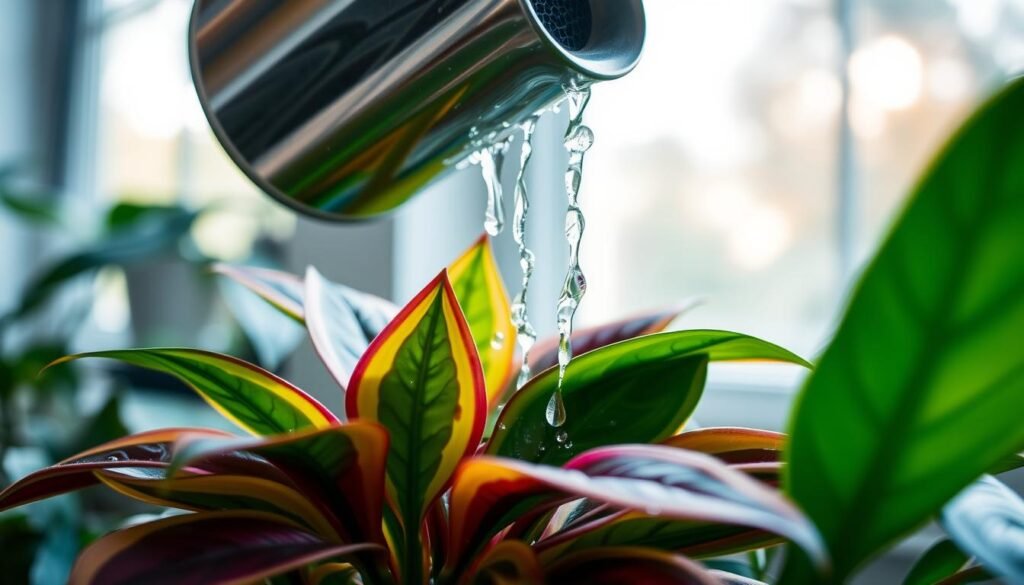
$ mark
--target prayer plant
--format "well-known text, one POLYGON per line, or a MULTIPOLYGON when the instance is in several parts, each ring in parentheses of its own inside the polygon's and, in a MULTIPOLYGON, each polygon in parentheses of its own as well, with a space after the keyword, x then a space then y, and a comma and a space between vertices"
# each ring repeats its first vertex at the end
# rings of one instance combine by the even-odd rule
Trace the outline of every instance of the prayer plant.
MULTIPOLYGON (((345 393, 345 413, 333 413, 303 391, 267 371, 231 357, 190 349, 146 349, 98 352, 64 358, 108 357, 176 376, 254 438, 201 429, 157 429, 104 444, 23 478, 0 493, 0 510, 98 483, 145 502, 189 512, 117 530, 86 548, 73 570, 72 583, 365 583, 370 584, 749 583, 772 578, 763 550, 785 550, 781 583, 843 582, 868 559, 941 512, 945 504, 982 474, 1018 466, 1024 442, 1024 357, 1017 342, 1024 327, 1024 116, 1024 83, 1018 82, 989 103, 965 126, 921 182, 902 218, 861 280, 842 324, 796 403, 791 436, 736 427, 681 430, 701 397, 709 362, 755 359, 810 366, 781 347, 741 334, 710 330, 663 332, 677 311, 649 314, 576 334, 577 358, 570 364, 562 388, 569 419, 558 429, 548 426, 543 411, 558 382, 548 343, 530 357, 538 372, 520 391, 506 391, 515 368, 508 300, 484 237, 400 310, 387 302, 327 281, 311 268, 304 278, 264 269, 225 267, 221 270, 306 327, 324 364, 345 393), (713 559, 750 551, 750 566, 713 559)), ((912 576, 920 582, 958 582, 984 574, 969 558, 1012 581, 1021 579, 1021 543, 991 538, 992 524, 1021 525, 1017 496, 986 481, 962 494, 941 516, 954 542, 928 552, 912 576)))

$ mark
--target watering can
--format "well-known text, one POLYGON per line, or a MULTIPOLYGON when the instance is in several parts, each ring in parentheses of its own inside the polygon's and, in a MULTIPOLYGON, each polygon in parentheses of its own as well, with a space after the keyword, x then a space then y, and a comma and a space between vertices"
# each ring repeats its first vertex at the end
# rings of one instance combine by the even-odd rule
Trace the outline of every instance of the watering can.
POLYGON ((637 65, 646 32, 642 0, 197 0, 189 27, 190 65, 202 107, 219 142, 250 179, 271 196, 305 214, 331 220, 362 220, 390 211, 483 148, 507 138, 523 120, 561 101, 565 84, 582 86, 623 76, 637 65))

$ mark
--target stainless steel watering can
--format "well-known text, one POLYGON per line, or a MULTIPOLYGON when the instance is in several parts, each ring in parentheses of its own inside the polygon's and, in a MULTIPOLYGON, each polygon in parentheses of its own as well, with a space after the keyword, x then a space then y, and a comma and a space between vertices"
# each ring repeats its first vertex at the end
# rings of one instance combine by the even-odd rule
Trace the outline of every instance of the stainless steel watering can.
POLYGON ((197 0, 189 29, 190 61, 200 101, 219 141, 238 165, 261 189, 303 213, 334 220, 364 220, 395 208, 478 149, 506 137, 523 120, 562 99, 564 83, 585 84, 617 78, 631 71, 639 59, 646 31, 642 0, 197 0))

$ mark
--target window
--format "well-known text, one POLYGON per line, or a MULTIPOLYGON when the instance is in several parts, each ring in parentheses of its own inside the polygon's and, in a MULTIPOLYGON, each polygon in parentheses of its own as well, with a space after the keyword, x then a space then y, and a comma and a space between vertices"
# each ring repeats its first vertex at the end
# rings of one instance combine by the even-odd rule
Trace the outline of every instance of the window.
POLYGON ((105 0, 103 18, 90 29, 101 36, 99 76, 98 186, 100 195, 108 200, 158 204, 180 202, 198 207, 216 204, 223 212, 205 214, 195 228, 196 240, 206 254, 219 259, 234 260, 248 256, 258 235, 268 234, 282 240, 291 235, 294 223, 293 216, 261 195, 228 158, 211 133, 191 83, 185 39, 192 2, 187 0, 105 0))
POLYGON ((596 87, 587 119, 598 139, 588 158, 583 197, 590 237, 583 245, 583 263, 591 285, 582 307, 588 320, 598 321, 695 296, 706 297, 706 304, 679 322, 687 327, 731 328, 761 336, 806 355, 814 355, 824 344, 856 267, 871 253, 922 166, 979 99, 1024 64, 1024 3, 1011 0, 892 1, 748 0, 646 0, 648 40, 643 61, 629 77, 596 87), (849 151, 842 151, 844 80, 849 80, 849 151), (844 34, 853 41, 846 56, 844 34))
MULTIPOLYGON (((922 166, 979 98, 1024 64, 1024 3, 1020 0, 719 0, 647 0, 648 44, 638 69, 623 79, 597 86, 586 118, 598 138, 587 158, 582 200, 588 223, 581 259, 590 284, 579 314, 581 326, 697 297, 706 302, 679 321, 678 326, 727 328, 755 334, 812 357, 824 344, 858 266, 871 253, 922 166)), ((197 237, 209 255, 230 260, 245 257, 259 233, 284 242, 295 267, 318 263, 329 275, 404 300, 479 233, 483 204, 483 183, 465 173, 439 184, 380 228, 324 228, 299 220, 258 192, 229 161, 208 130, 189 80, 184 41, 191 0, 101 0, 101 16, 88 30, 99 36, 97 189, 106 199, 153 202, 228 203, 197 226, 197 237), (335 254, 371 237, 374 256, 335 254)), ((550 332, 566 253, 561 233, 563 153, 557 119, 543 120, 530 173, 533 206, 529 241, 539 258, 531 316, 539 331, 550 332)), ((507 233, 496 243, 511 291, 520 282, 511 239, 507 233)), ((513 169, 506 168, 505 185, 510 194, 513 169)))

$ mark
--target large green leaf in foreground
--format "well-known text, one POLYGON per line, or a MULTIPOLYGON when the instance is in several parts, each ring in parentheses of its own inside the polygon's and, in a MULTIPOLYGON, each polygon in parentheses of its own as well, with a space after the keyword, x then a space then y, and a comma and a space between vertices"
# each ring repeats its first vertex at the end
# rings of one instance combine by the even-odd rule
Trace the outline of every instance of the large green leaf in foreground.
MULTIPOLYGON (((868 557, 926 520, 957 492, 989 468, 1024 447, 1024 349, 1024 125, 1024 81, 1017 81, 970 120, 924 177, 903 216, 864 275, 835 338, 800 397, 793 421, 787 485, 789 491, 817 524, 830 549, 834 563, 834 579, 839 582, 868 557)), ((796 581, 796 563, 791 563, 792 581, 796 581)))

